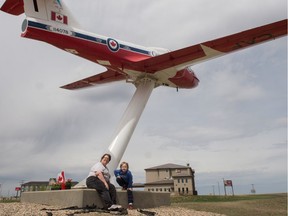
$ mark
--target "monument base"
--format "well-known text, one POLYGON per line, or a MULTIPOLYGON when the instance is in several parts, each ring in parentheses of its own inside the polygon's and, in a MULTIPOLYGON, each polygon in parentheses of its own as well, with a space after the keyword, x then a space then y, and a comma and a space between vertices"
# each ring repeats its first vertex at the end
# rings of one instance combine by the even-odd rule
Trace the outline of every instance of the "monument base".
MULTIPOLYGON (((69 190, 43 191, 27 192, 23 192, 20 199, 22 203, 23 202, 42 204, 46 205, 64 207, 68 207, 77 206, 78 208, 82 208, 88 206, 96 206, 102 209, 103 204, 96 190, 92 189, 71 189, 69 190)), ((171 204, 170 199, 170 193, 160 193, 144 191, 133 191, 134 201, 133 208, 153 208, 161 206, 166 206, 171 204)), ((127 193, 126 191, 117 191, 117 204, 122 205, 125 209, 128 206, 127 193)))

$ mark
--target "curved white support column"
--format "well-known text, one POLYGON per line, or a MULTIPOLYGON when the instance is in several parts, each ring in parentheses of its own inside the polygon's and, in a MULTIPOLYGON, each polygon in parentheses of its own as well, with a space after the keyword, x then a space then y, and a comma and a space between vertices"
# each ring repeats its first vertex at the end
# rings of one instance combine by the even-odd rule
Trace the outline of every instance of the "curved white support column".
MULTIPOLYGON (((111 175, 117 167, 120 162, 129 142, 131 137, 144 109, 153 90, 155 86, 155 81, 148 78, 144 78, 137 83, 136 90, 127 108, 122 117, 113 137, 114 137, 112 141, 107 150, 102 153, 110 153, 112 158, 108 165, 111 175)), ((86 187, 86 178, 73 187, 76 188, 81 188, 86 187)), ((88 169, 87 172, 88 174, 88 169)))
POLYGON ((112 159, 108 165, 110 172, 113 172, 117 167, 120 162, 136 126, 144 109, 153 90, 155 86, 155 81, 147 78, 143 78, 139 83, 135 92, 123 116, 113 137, 114 137, 109 147, 107 152, 111 154, 112 159))

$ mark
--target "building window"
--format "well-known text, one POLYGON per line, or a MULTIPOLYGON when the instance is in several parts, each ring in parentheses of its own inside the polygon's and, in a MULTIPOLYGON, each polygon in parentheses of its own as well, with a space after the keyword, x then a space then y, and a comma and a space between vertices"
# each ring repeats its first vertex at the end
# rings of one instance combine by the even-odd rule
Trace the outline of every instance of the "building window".
POLYGON ((180 183, 180 179, 178 179, 178 183, 180 183))
POLYGON ((180 179, 182 180, 182 183, 184 183, 184 179, 180 179))
POLYGON ((184 194, 184 190, 185 191, 183 187, 182 189, 182 193, 184 194))
POLYGON ((186 192, 188 195, 188 188, 186 188, 186 192))
POLYGON ((186 179, 186 183, 188 183, 188 179, 186 179))
POLYGON ((180 195, 180 188, 178 188, 178 192, 180 195))

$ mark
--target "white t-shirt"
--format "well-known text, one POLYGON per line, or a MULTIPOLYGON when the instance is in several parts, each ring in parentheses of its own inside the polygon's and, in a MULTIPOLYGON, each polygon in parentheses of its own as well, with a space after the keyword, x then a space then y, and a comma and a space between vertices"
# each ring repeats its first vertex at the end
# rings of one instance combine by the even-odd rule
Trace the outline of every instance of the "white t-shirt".
POLYGON ((103 175, 107 183, 108 181, 109 183, 110 178, 109 169, 100 162, 98 162, 93 166, 91 167, 88 177, 92 176, 96 176, 96 172, 102 172, 103 175))

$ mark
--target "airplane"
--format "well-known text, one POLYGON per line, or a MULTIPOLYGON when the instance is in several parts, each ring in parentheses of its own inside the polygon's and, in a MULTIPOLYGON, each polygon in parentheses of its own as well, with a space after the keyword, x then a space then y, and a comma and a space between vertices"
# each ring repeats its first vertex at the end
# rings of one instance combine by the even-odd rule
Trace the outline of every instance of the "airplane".
POLYGON ((135 128, 151 94, 154 88, 164 86, 179 89, 190 89, 198 86, 199 80, 191 66, 231 53, 282 37, 287 36, 287 19, 278 21, 219 38, 194 45, 181 49, 173 51, 168 49, 152 47, 146 47, 126 42, 113 38, 92 33, 82 30, 80 26, 74 18, 65 4, 62 0, 6 0, 1 7, 1 11, 17 16, 25 13, 26 17, 23 22, 21 37, 37 40, 48 43, 71 54, 87 59, 106 68, 106 71, 74 82, 63 86, 60 88, 71 90, 80 89, 118 81, 124 81, 135 85, 136 90, 122 118, 114 135, 114 137, 106 151, 112 155, 112 159, 108 166, 112 171, 117 167, 123 155, 135 128))

